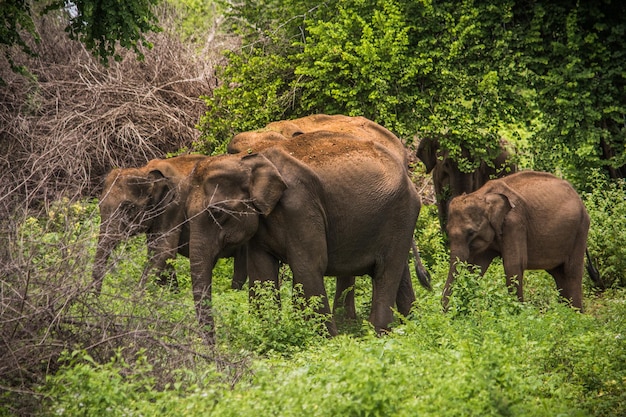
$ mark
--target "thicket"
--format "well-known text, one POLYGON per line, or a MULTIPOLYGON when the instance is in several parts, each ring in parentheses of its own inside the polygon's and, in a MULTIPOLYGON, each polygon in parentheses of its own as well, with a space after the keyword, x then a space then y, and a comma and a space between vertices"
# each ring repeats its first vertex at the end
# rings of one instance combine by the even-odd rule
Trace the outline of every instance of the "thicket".
MULTIPOLYGON (((559 171, 583 190, 592 169, 600 169, 608 178, 624 177, 625 149, 626 80, 623 72, 626 35, 626 5, 620 1, 588 2, 529 2, 509 0, 495 4, 489 1, 443 1, 363 0, 315 2, 291 0, 278 7, 275 1, 241 1, 226 14, 244 41, 241 47, 229 53, 228 65, 220 70, 221 85, 205 98, 209 110, 200 122, 204 151, 221 151, 220 145, 238 131, 261 127, 269 121, 321 112, 362 115, 384 125, 409 143, 417 137, 434 136, 457 158, 463 145, 479 161, 495 151, 502 136, 516 143, 537 170, 559 171)), ((460 160, 464 169, 472 169, 470 161, 460 160)))
POLYGON ((169 32, 152 35, 156 47, 140 62, 131 52, 120 62, 104 67, 84 49, 80 43, 67 40, 61 22, 63 17, 48 15, 37 23, 41 39, 35 50, 37 57, 22 55, 13 59, 28 66, 32 75, 28 77, 13 73, 8 66, 0 69, 7 85, 0 89, 0 151, 4 156, 0 162, 0 173, 3 179, 0 185, 0 212, 4 218, 25 201, 44 205, 65 196, 97 195, 104 174, 114 167, 143 165, 150 158, 161 157, 190 145, 198 136, 194 126, 203 110, 203 103, 197 98, 211 88, 212 62, 203 62, 189 51, 190 46, 183 44, 169 32))

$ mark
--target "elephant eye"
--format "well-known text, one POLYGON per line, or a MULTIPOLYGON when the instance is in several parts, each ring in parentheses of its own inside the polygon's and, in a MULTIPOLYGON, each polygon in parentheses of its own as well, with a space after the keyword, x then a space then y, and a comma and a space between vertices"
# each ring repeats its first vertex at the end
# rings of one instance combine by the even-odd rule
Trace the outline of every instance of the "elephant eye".
POLYGON ((214 222, 221 225, 228 220, 228 218, 233 216, 233 212, 230 208, 225 205, 220 204, 216 205, 210 207, 209 211, 210 215, 214 222))

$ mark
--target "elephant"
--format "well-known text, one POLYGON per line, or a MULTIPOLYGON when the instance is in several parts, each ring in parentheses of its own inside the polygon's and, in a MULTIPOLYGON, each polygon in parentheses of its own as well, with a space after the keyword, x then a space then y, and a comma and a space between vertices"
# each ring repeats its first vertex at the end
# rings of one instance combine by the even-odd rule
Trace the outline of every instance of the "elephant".
MULTIPOLYGON (((142 274, 141 282, 144 283, 151 272, 156 271, 159 284, 170 284, 177 288, 177 280, 173 266, 167 262, 178 254, 189 257, 189 232, 183 208, 189 189, 188 178, 198 162, 208 158, 201 155, 184 155, 167 159, 152 159, 144 167, 115 169, 107 175, 99 203, 101 222, 97 248, 92 276, 96 293, 100 294, 107 262, 113 250, 125 239, 146 232, 148 252, 148 261, 142 274)), ((229 255, 235 256, 235 270, 232 287, 241 287, 246 279, 245 253, 239 249, 229 255)))
MULTIPOLYGON (((372 140, 381 144, 391 151, 402 161, 404 165, 408 167, 408 155, 406 149, 399 139, 391 132, 382 126, 364 117, 339 115, 314 114, 302 118, 272 122, 263 128, 255 131, 242 132, 233 137, 228 145, 227 152, 234 153, 258 151, 302 134, 318 131, 329 131, 352 135, 357 140, 372 140)), ((351 276, 337 277, 337 284, 333 306, 333 310, 340 306, 345 309, 346 317, 350 319, 356 319, 356 313, 353 290, 355 283, 355 279, 352 275, 351 276)), ((420 283, 426 289, 431 290, 430 275, 422 263, 416 246, 414 244, 413 249, 416 273, 420 283)), ((409 282, 402 287, 413 292, 409 282)))
MULTIPOLYGON (((392 306, 397 302, 400 313, 407 314, 415 298, 413 291, 398 291, 408 275, 408 256, 421 203, 404 165, 388 148, 372 141, 358 140, 352 135, 336 132, 316 131, 285 140, 257 152, 220 155, 198 163, 186 207, 190 225, 190 258, 193 293, 199 323, 207 327, 209 340, 214 340, 214 325, 211 309, 212 270, 218 257, 231 248, 246 244, 248 252, 248 273, 250 282, 270 280, 276 282, 279 262, 288 263, 293 273, 294 284, 302 284, 305 297, 321 296, 322 302, 319 313, 330 314, 323 276, 371 275, 373 285, 371 320, 377 332, 384 332, 393 319, 392 306)), ((330 336, 337 335, 337 329, 333 319, 329 318, 327 325, 330 336)))
POLYGON ((318 131, 329 131, 348 134, 359 140, 373 140, 385 146, 408 165, 408 155, 406 149, 400 140, 392 132, 380 125, 362 116, 329 115, 323 114, 314 114, 302 118, 272 122, 263 128, 258 130, 239 133, 232 138, 228 145, 227 152, 232 153, 258 151, 266 147, 271 146, 288 138, 293 138, 303 134, 318 131))
MULTIPOLYGON (((470 193, 477 190, 489 180, 495 178, 499 178, 517 171, 516 165, 509 160, 511 156, 507 150, 507 142, 503 140, 500 143, 500 151, 494 160, 489 163, 482 161, 477 169, 469 173, 461 171, 456 160, 452 158, 447 150, 442 149, 438 139, 431 137, 426 137, 420 140, 416 153, 417 158, 423 162, 426 168, 426 173, 432 173, 433 182, 440 226, 442 231, 446 231, 446 224, 448 216, 448 209, 451 199, 464 193, 470 193)), ((462 146, 461 157, 471 160, 469 151, 462 146)))
POLYGON ((580 197, 569 183, 548 173, 532 171, 522 171, 503 178, 489 181, 482 187, 473 193, 456 197, 451 201, 447 228, 450 241, 450 267, 442 298, 443 308, 447 309, 457 262, 467 262, 478 266, 483 274, 496 256, 502 256, 507 285, 511 291, 515 290, 519 300, 523 302, 523 274, 524 270, 544 269, 553 277, 561 297, 570 302, 572 306, 582 311, 582 281, 587 237, 590 224, 590 218, 580 197), (514 276, 516 280, 512 286, 514 276))

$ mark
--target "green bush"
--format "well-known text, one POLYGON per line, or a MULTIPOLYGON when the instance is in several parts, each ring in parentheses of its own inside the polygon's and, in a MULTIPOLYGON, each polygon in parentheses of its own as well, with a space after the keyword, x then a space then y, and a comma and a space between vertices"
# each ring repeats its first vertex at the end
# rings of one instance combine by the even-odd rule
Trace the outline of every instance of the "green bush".
POLYGON ((626 180, 606 181, 597 176, 590 179, 588 186, 592 190, 584 194, 584 202, 591 219, 591 224, 587 244, 591 255, 600 273, 601 279, 606 287, 626 287, 626 247, 624 243, 626 239, 626 180))
POLYGON ((291 100, 291 92, 288 81, 292 78, 289 59, 279 55, 265 55, 253 49, 250 53, 227 53, 229 65, 221 69, 219 77, 227 81, 212 91, 212 95, 202 97, 207 104, 207 112, 200 118, 199 125, 202 135, 194 146, 196 150, 206 154, 224 153, 228 142, 236 133, 258 129, 273 121, 281 119, 291 100))
POLYGON ((262 355, 272 354, 289 355, 313 345, 318 344, 324 339, 327 332, 325 324, 327 316, 316 313, 315 309, 321 305, 321 300, 316 297, 306 300, 301 285, 297 285, 290 290, 291 282, 284 283, 278 294, 272 282, 257 283, 252 287, 256 297, 253 305, 246 307, 246 301, 240 302, 235 301, 234 297, 241 299, 240 295, 235 293, 230 298, 223 294, 221 307, 216 307, 220 313, 223 327, 222 338, 229 349, 242 349, 262 355), (276 297, 281 297, 279 302, 276 297))

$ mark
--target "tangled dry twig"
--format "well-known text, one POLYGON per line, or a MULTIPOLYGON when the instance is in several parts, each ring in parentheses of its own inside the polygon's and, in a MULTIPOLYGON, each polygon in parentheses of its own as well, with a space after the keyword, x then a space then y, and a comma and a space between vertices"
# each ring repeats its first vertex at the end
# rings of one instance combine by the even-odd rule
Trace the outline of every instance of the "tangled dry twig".
MULTIPOLYGON (((167 358, 168 366, 178 366, 177 361, 189 361, 189 366, 205 355, 184 339, 176 340, 170 336, 182 333, 194 335, 195 327, 180 329, 180 323, 168 322, 167 318, 114 317, 88 294, 94 237, 92 232, 75 230, 76 223, 62 222, 61 229, 49 235, 61 236, 59 241, 43 242, 48 225, 34 234, 23 234, 29 213, 47 211, 63 197, 69 200, 99 195, 104 176, 113 167, 142 166, 149 160, 190 146, 198 135, 195 125, 205 108, 200 96, 209 94, 215 83, 213 68, 220 56, 217 48, 205 48, 202 55, 167 32, 167 22, 162 20, 165 32, 149 35, 154 48, 145 52, 145 60, 140 62, 130 53, 120 62, 103 67, 80 44, 67 38, 56 16, 48 15, 37 24, 42 43, 36 46, 37 57, 13 55, 18 64, 25 64, 31 72, 31 78, 16 74, 0 59, 0 76, 6 83, 0 90, 0 356, 0 390, 15 394, 0 398, 0 410, 4 400, 20 398, 20 405, 14 401, 11 408, 16 414, 36 408, 37 398, 32 388, 57 367, 60 353, 75 346, 88 348, 91 354, 104 358, 120 346, 150 346, 154 353, 167 358), (77 233, 82 240, 72 240, 77 233), (34 241, 23 241, 27 235, 34 241)), ((216 363, 223 359, 210 355, 216 363)))
POLYGON ((64 195, 69 197, 96 195, 103 175, 114 166, 142 166, 149 160, 191 145, 198 135, 195 125, 205 106, 198 96, 211 92, 213 79, 211 62, 198 59, 196 54, 178 40, 163 33, 153 35, 154 49, 146 52, 146 60, 140 63, 131 53, 118 63, 105 68, 88 54, 80 44, 65 39, 62 30, 54 19, 45 19, 40 26, 42 41, 38 48, 38 58, 23 58, 37 80, 13 74, 9 68, 0 68, 7 85, 0 92, 0 173, 3 179, 0 191, 0 209, 3 214, 10 213, 16 204, 26 201, 30 204, 46 204, 64 195))

